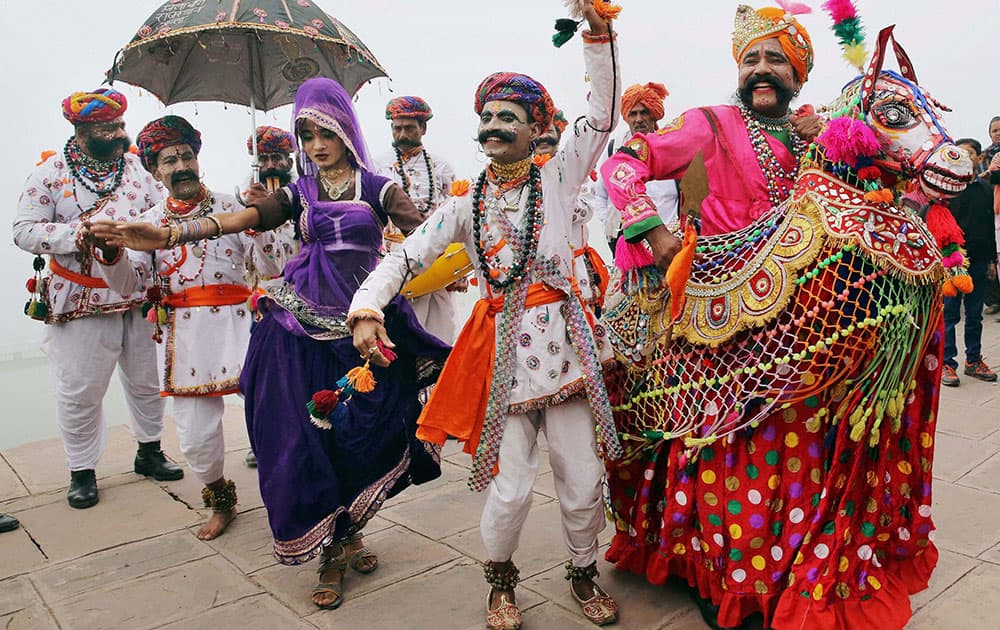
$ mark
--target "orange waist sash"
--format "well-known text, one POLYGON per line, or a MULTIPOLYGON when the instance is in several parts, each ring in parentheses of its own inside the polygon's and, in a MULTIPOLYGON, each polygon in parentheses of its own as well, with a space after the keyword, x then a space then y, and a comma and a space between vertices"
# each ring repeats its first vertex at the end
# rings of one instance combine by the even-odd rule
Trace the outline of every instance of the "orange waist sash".
POLYGON ((53 273, 83 287, 94 289, 105 289, 109 288, 103 279, 78 273, 60 265, 53 256, 50 260, 50 268, 53 273))
MULTIPOLYGON (((443 445, 450 434, 465 443, 463 450, 471 455, 475 454, 481 436, 491 384, 495 353, 495 317, 503 308, 503 295, 489 299, 481 299, 476 302, 471 316, 461 332, 425 407, 418 420, 417 437, 422 440, 443 445)), ((568 297, 563 292, 536 282, 528 287, 526 308, 559 302, 568 297)))
POLYGON ((180 292, 166 295, 163 300, 164 304, 175 308, 181 307, 218 306, 239 304, 245 302, 251 295, 250 289, 244 286, 228 284, 215 284, 201 287, 192 287, 180 292))

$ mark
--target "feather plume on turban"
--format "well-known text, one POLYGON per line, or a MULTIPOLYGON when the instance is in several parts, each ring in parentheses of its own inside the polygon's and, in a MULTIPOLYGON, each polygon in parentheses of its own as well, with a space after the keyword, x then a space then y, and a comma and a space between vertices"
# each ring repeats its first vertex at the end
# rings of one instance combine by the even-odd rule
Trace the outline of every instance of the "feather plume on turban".
POLYGON ((488 102, 499 100, 514 102, 525 108, 528 112, 532 122, 540 123, 546 130, 551 124, 556 111, 553 100, 545 88, 538 82, 526 75, 507 72, 499 72, 490 75, 483 80, 476 91, 474 106, 476 114, 481 114, 484 107, 488 102))
POLYGON ((803 26, 795 19, 795 15, 810 12, 810 7, 798 3, 780 2, 781 8, 767 7, 756 10, 746 5, 740 5, 737 10, 734 26, 732 54, 738 65, 748 48, 761 41, 774 38, 778 40, 783 51, 796 71, 799 81, 805 83, 813 66, 813 48, 809 34, 803 26))
POLYGON ((652 82, 644 84, 635 84, 627 88, 622 95, 621 115, 626 121, 629 113, 637 104, 643 104, 657 122, 665 115, 664 100, 670 93, 663 84, 652 82))
POLYGON ((422 98, 415 96, 402 96, 390 100, 387 104, 385 112, 385 116, 388 121, 397 118, 411 118, 420 121, 425 122, 432 118, 433 116, 430 106, 422 98))
MULTIPOLYGON (((289 155, 295 151, 294 139, 291 133, 277 127, 271 126, 258 126, 256 132, 257 150, 258 154, 282 154, 289 155)), ((249 154, 253 154, 253 138, 249 137, 247 141, 247 149, 249 154)))
POLYGON ((109 122, 122 116, 127 108, 127 100, 124 94, 109 88, 101 88, 90 92, 74 92, 62 101, 62 112, 64 117, 74 125, 101 122, 109 122))
POLYGON ((199 154, 202 144, 200 132, 194 128, 188 121, 179 116, 168 115, 150 122, 141 130, 136 139, 139 156, 144 167, 151 172, 155 169, 158 154, 163 150, 173 146, 186 145, 190 146, 195 155, 199 154))

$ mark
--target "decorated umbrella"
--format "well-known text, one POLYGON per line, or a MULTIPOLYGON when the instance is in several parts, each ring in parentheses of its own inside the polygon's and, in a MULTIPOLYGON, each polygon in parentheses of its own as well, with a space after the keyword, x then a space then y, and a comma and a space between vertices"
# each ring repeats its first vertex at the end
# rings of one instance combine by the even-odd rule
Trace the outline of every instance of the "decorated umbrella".
MULTIPOLYGON (((251 108, 252 137, 256 128, 255 113, 257 108, 267 110, 293 102, 297 87, 306 80, 318 76, 334 78, 353 95, 367 80, 388 75, 368 48, 341 22, 327 14, 311 0, 170 0, 157 9, 144 23, 130 43, 120 51, 107 75, 110 82, 118 80, 149 90, 166 105, 192 101, 218 101, 247 106, 251 108)), ((253 143, 255 173, 257 165, 256 143, 253 143)))

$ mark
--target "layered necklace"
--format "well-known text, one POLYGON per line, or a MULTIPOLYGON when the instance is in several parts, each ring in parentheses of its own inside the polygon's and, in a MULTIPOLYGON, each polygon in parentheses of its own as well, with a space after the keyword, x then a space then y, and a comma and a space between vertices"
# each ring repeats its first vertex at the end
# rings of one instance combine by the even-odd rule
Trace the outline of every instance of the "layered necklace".
MULTIPOLYGON (((428 178, 428 194, 425 207, 421 212, 425 215, 432 211, 436 187, 435 183, 432 163, 427 150, 422 150, 428 178)), ((405 173, 403 156, 398 147, 394 147, 396 158, 395 170, 401 178, 403 191, 409 196, 410 190, 410 179, 405 173)))
POLYGON ((337 201, 350 188, 354 181, 353 170, 350 166, 339 169, 332 169, 328 172, 320 171, 318 179, 328 195, 331 201, 337 201), (345 173, 350 175, 341 182, 336 181, 345 173))
POLYGON ((767 118, 754 113, 741 103, 739 108, 749 136, 754 152, 767 183, 769 199, 773 206, 777 206, 789 196, 792 184, 797 174, 800 160, 807 147, 806 142, 796 133, 787 116, 780 118, 767 118), (794 161, 792 169, 786 169, 776 157, 765 135, 765 130, 774 133, 788 132, 794 161))
POLYGON ((74 180, 74 190, 77 182, 84 186, 87 190, 101 197, 108 195, 118 188, 122 180, 125 160, 124 155, 112 161, 101 161, 88 156, 79 146, 74 137, 70 137, 64 148, 64 158, 74 180))
POLYGON ((529 273, 531 262, 535 259, 543 220, 542 205, 542 190, 540 169, 528 159, 509 165, 491 164, 479 176, 473 196, 473 237, 481 271, 485 279, 494 290, 501 292, 516 284, 529 273), (488 206, 495 211, 500 211, 499 202, 505 193, 519 186, 528 185, 528 197, 520 228, 513 228, 520 242, 510 243, 515 260, 509 269, 501 269, 498 260, 496 267, 492 267, 489 260, 492 256, 484 251, 485 244, 483 230, 487 215, 486 191, 489 178, 497 187, 488 206), (506 271, 506 277, 500 280, 501 271, 506 271))

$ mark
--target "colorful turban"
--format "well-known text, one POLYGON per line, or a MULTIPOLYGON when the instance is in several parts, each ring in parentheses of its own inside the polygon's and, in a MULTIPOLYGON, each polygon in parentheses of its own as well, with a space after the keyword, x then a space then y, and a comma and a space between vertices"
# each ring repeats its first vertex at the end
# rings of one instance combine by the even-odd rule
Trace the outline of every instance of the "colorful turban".
POLYGON ((569 124, 562 110, 557 110, 553 117, 552 123, 556 130, 561 136, 569 124))
POLYGON ((425 122, 432 118, 433 115, 430 107, 422 98, 415 96, 403 96, 390 100, 387 104, 385 112, 385 116, 388 121, 397 118, 411 118, 425 122))
MULTIPOLYGON (((256 128, 257 150, 258 154, 282 154, 289 155, 295 151, 294 139, 291 133, 279 128, 272 126, 260 126, 256 128)), ((249 154, 253 153, 253 137, 248 137, 247 144, 247 149, 249 154)))
POLYGON ((539 83, 527 75, 505 72, 500 72, 487 76, 477 88, 474 106, 476 114, 481 114, 486 103, 497 100, 510 101, 518 104, 524 107, 533 121, 539 123, 546 129, 550 126, 556 110, 554 103, 546 89, 539 83))
POLYGON ((74 92, 62 101, 62 112, 64 117, 74 125, 81 124, 112 121, 124 114, 127 109, 127 101, 124 94, 109 88, 101 88, 91 92, 74 92))
POLYGON ((628 113, 638 104, 643 104, 657 122, 665 115, 664 102, 665 97, 669 95, 667 88, 661 83, 649 82, 644 85, 636 84, 628 87, 622 95, 621 106, 622 117, 627 120, 628 113))
POLYGON ((156 158, 161 151, 167 148, 180 145, 189 145, 197 156, 202 145, 200 132, 193 128, 188 121, 179 116, 168 115, 150 122, 140 131, 136 139, 139 156, 145 168, 151 172, 155 166, 156 158))
MULTIPOLYGON (((789 11, 781 8, 768 7, 757 10, 745 5, 739 5, 734 22, 733 45, 733 56, 739 65, 746 50, 754 44, 767 39, 776 38, 795 69, 801 82, 806 82, 813 65, 813 47, 808 33, 796 19, 793 14, 794 8, 789 11)), ((799 5, 788 5, 793 8, 799 5)))

